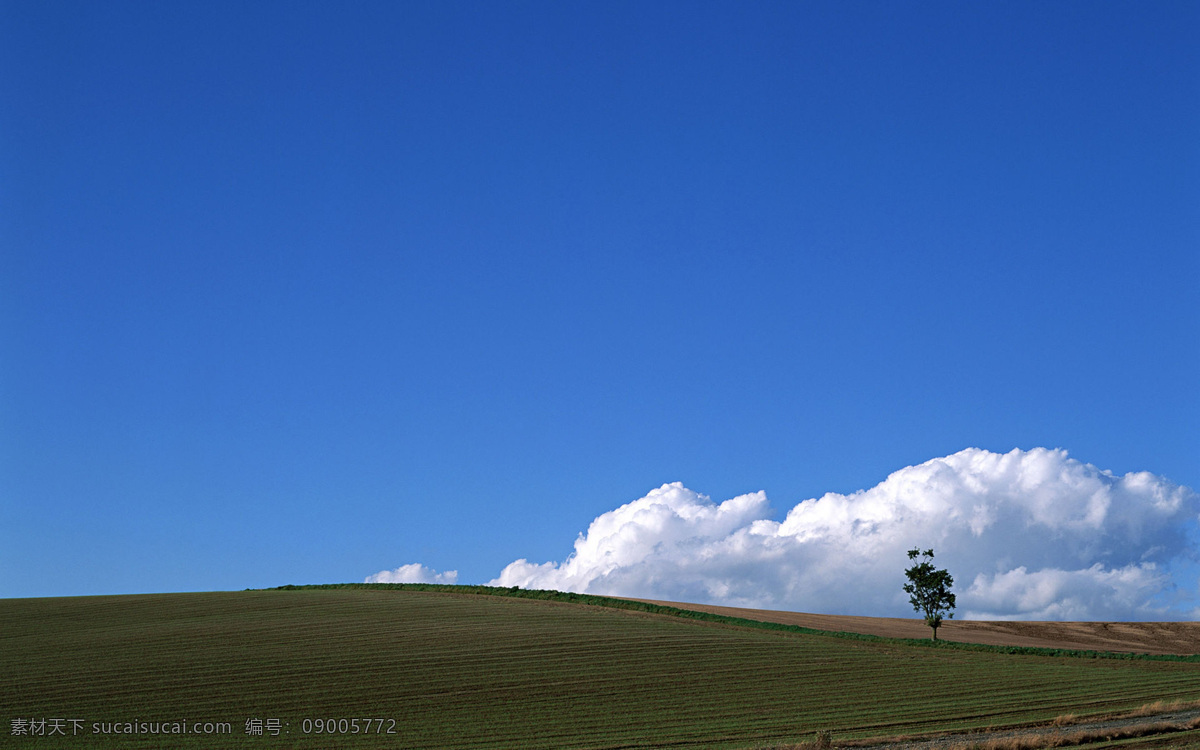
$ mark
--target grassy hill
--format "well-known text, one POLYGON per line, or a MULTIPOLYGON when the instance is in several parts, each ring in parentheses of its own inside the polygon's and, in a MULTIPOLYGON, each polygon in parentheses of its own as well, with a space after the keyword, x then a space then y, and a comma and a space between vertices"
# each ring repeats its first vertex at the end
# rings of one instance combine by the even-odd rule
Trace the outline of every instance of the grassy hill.
POLYGON ((1200 664, 1187 660, 1118 659, 928 646, 899 641, 838 637, 794 629, 767 629, 729 620, 684 618, 665 610, 615 609, 588 597, 523 598, 463 587, 362 586, 214 593, 0 600, 0 704, 6 724, 0 731, 0 747, 139 748, 524 748, 747 747, 808 739, 818 730, 831 730, 835 740, 1044 721, 1059 715, 1112 712, 1160 700, 1200 698, 1200 664), (228 735, 96 733, 122 723, 209 724, 228 735), (80 719, 76 736, 64 738, 13 736, 13 720, 80 719), (280 735, 246 735, 247 720, 278 720, 280 735))

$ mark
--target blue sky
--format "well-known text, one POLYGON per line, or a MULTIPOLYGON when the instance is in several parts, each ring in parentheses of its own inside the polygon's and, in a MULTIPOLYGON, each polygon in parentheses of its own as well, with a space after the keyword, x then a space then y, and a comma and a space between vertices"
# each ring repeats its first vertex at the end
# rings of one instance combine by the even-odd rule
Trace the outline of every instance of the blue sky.
POLYGON ((458 573, 460 583, 485 583, 516 559, 563 560, 591 521, 672 481, 719 501, 763 490, 778 514, 811 497, 870 489, 898 470, 966 450, 1057 449, 1115 475, 1146 471, 1178 485, 1200 488, 1200 47, 1200 7, 1192 3, 142 3, 0 2, 0 478, 0 597, 230 589, 352 580, 412 562, 458 573))

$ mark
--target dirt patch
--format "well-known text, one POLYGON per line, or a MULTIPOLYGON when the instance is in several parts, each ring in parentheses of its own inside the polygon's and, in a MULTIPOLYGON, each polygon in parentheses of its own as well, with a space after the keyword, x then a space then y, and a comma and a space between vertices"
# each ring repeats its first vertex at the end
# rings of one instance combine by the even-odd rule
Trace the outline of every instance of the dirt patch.
MULTIPOLYGON (((1200 653, 1200 622, 1078 622, 974 621, 946 620, 938 630, 938 639, 968 643, 1157 654, 1190 655, 1200 653)), ((646 602, 685 609, 761 621, 795 625, 816 629, 857 633, 899 638, 930 638, 931 630, 919 619, 827 615, 661 601, 641 599, 646 602)))

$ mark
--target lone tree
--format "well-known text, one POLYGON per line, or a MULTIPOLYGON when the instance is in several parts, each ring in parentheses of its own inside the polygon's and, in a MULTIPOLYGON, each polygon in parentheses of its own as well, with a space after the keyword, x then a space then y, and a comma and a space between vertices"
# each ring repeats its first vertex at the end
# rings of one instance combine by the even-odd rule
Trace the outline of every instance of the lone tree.
POLYGON ((953 577, 944 569, 936 569, 931 562, 934 556, 933 549, 922 551, 916 548, 908 551, 908 558, 915 561, 919 556, 923 559, 906 570, 905 574, 909 581, 903 588, 906 593, 910 594, 910 600, 915 610, 924 614, 925 623, 933 629, 933 640, 937 641, 937 629, 943 621, 943 615, 952 619, 956 600, 950 588, 953 584, 953 577))

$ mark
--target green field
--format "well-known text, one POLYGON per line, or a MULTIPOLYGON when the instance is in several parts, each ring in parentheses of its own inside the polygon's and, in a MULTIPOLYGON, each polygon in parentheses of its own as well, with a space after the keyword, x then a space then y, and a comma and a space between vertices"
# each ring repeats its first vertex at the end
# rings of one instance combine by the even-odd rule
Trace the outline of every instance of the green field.
POLYGON ((1009 724, 1135 708, 1150 701, 1200 698, 1200 662, 1091 658, 1003 653, 766 629, 581 603, 395 587, 312 589, 128 596, 0 600, 0 701, 5 721, 0 746, 28 748, 263 748, 521 748, 746 747, 810 739, 817 730, 830 730, 835 740, 1009 724), (229 735, 94 735, 94 723, 183 722, 229 723, 229 735), (83 719, 79 735, 53 738, 12 735, 14 719, 83 719), (279 720, 279 736, 245 734, 249 719, 279 720), (318 732, 315 720, 346 719, 345 734, 318 732))

